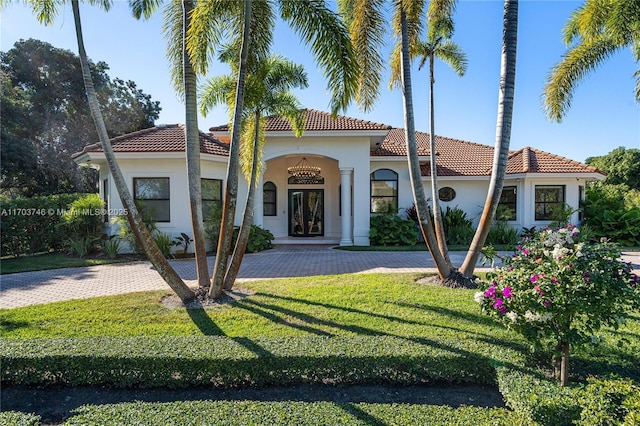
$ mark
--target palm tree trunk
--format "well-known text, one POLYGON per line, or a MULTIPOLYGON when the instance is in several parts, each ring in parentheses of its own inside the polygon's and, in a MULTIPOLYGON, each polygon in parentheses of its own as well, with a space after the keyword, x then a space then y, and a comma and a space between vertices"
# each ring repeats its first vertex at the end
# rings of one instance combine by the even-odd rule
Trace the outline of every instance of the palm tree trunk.
POLYGON ((120 197, 127 213, 127 217, 132 231, 145 254, 157 271, 184 303, 195 298, 195 294, 183 281, 177 274, 160 251, 144 223, 136 207, 117 162, 106 129, 93 83, 83 40, 78 0, 72 0, 72 4, 79 54, 85 87, 89 106, 104 153, 120 197))
POLYGON ((460 270, 463 275, 467 277, 472 276, 480 254, 490 229, 500 198, 506 172, 511 132, 515 85, 518 12, 518 0, 504 0, 503 32, 500 87, 496 131, 496 138, 492 173, 487 197, 480 221, 469 250, 460 270))
POLYGON ((401 3, 401 37, 402 47, 401 52, 402 84, 404 107, 405 133, 410 179, 417 212, 422 233, 436 265, 440 278, 446 278, 450 276, 452 271, 439 249, 428 208, 422 184, 418 154, 413 110, 408 33, 406 13, 401 3))
POLYGON ((244 0, 244 15, 243 34, 237 85, 232 135, 230 145, 229 160, 221 226, 211 287, 208 295, 213 298, 218 298, 222 295, 224 278, 226 271, 233 238, 234 222, 237 200, 238 182, 239 148, 244 100, 244 90, 249 46, 250 42, 250 29, 252 6, 252 0, 244 0))
POLYGON ((186 162, 188 178, 188 187, 195 255, 198 284, 200 288, 208 288, 210 284, 206 253, 206 245, 204 235, 204 227, 202 209, 201 182, 200 147, 197 104, 197 87, 196 76, 186 48, 186 39, 194 3, 190 0, 182 1, 183 9, 183 70, 185 105, 185 129, 186 151, 186 162))
POLYGON ((232 255, 230 265, 225 276, 224 283, 224 288, 229 291, 234 284, 240 268, 247 245, 253 220, 255 195, 258 177, 258 170, 260 166, 259 155, 260 114, 260 110, 256 110, 254 119, 255 123, 251 172, 247 197, 242 221, 233 254, 232 255))
POLYGON ((430 157, 431 185, 433 205, 434 224, 437 241, 439 249, 449 268, 452 269, 454 268, 450 260, 446 239, 441 209, 439 201, 437 165, 437 160, 435 144, 434 89, 434 55, 432 52, 429 58, 430 80, 429 92, 430 114, 430 157))

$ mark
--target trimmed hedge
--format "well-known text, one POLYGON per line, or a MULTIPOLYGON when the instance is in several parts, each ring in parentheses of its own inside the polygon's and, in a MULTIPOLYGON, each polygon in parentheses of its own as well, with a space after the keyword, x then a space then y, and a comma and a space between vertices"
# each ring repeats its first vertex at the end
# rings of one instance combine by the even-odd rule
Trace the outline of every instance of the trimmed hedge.
POLYGON ((0 411, 0 424, 4 426, 36 426, 40 424, 40 416, 35 415, 30 413, 25 413, 13 411, 0 411))
POLYGON ((87 194, 57 194, 59 195, 41 196, 30 198, 20 198, 12 200, 0 199, 1 252, 2 256, 13 255, 31 254, 53 250, 59 250, 62 246, 63 241, 69 238, 61 227, 64 215, 75 201, 82 199, 87 194))
POLYGON ((579 419, 581 410, 575 394, 579 386, 574 385, 562 387, 542 374, 536 375, 531 370, 519 370, 501 366, 496 369, 498 380, 498 386, 507 406, 520 413, 535 423, 543 425, 556 426, 572 425, 574 420, 579 419))
POLYGON ((436 382, 496 385, 495 371, 488 357, 480 355, 477 347, 464 347, 475 343, 420 339, 410 340, 385 336, 327 337, 323 336, 249 339, 214 336, 197 337, 171 337, 28 339, 0 339, 0 369, 2 384, 41 385, 102 385, 114 387, 159 387, 216 386, 223 387, 285 385, 305 383, 342 384, 367 383, 410 384, 436 382))
POLYGON ((464 407, 454 408, 443 406, 404 404, 336 403, 330 402, 300 402, 296 401, 276 402, 244 401, 187 401, 171 403, 145 403, 141 402, 94 406, 86 406, 79 408, 74 416, 67 420, 66 425, 115 425, 134 424, 157 425, 258 425, 408 425, 502 425, 506 426, 529 425, 533 424, 513 411, 497 408, 464 407))

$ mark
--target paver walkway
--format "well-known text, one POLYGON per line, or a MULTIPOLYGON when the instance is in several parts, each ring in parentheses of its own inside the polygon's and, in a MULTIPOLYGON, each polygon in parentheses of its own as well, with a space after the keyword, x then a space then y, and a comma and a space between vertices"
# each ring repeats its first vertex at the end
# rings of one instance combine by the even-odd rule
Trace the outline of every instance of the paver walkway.
MULTIPOLYGON (((0 275, 0 308, 9 308, 74 299, 120 294, 140 291, 170 289, 148 261, 122 264, 115 264, 0 275)), ((245 255, 238 277, 240 281, 284 277, 297 277, 351 273, 406 272, 434 272, 433 260, 427 251, 415 252, 359 252, 336 250, 328 246, 280 246, 274 249, 258 253, 245 255)), ((171 264, 189 286, 197 286, 194 259, 184 260, 172 260, 171 264)), ((640 253, 625 253, 625 260, 633 263, 636 270, 640 270, 640 253)), ((451 252, 451 259, 454 265, 460 265, 465 256, 465 252, 451 252)), ((212 269, 214 257, 210 257, 209 265, 212 269)))

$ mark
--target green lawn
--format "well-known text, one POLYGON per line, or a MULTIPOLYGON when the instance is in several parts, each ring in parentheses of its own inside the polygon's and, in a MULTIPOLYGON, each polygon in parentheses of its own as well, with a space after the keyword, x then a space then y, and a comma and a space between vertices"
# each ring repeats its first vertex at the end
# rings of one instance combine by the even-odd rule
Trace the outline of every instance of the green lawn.
POLYGON ((102 258, 82 258, 69 256, 62 253, 55 252, 53 253, 42 253, 31 256, 9 257, 5 257, 0 260, 0 274, 5 274, 34 271, 72 267, 80 267, 129 261, 131 259, 125 258, 114 259, 102 258))
MULTIPOLYGON (((528 343, 481 313, 473 298, 474 290, 451 289, 415 283, 416 274, 358 274, 258 281, 242 285, 256 294, 222 307, 191 310, 166 308, 160 301, 168 292, 148 292, 31 306, 0 311, 0 346, 12 356, 42 357, 39 365, 47 367, 66 353, 77 354, 78 363, 88 353, 116 366, 150 352, 154 356, 147 362, 183 365, 187 374, 193 363, 204 362, 225 378, 238 374, 240 386, 248 375, 263 377, 266 383, 313 381, 328 375, 341 374, 337 378, 347 383, 383 379, 391 371, 397 383, 410 382, 414 376, 444 382, 499 383, 502 392, 526 391, 536 395, 545 371, 540 367, 549 357, 531 358, 528 343), (490 364, 502 373, 497 376, 486 368, 490 364), (523 375, 532 385, 520 385, 523 375)), ((263 424, 268 421, 307 424, 472 424, 512 424, 531 424, 522 411, 465 407, 457 408, 411 405, 311 402, 192 401, 183 403, 155 404, 134 403, 83 408, 68 424, 118 424, 124 420, 141 423, 198 424, 204 418, 229 418, 228 424, 263 424)), ((572 381, 581 382, 588 376, 614 373, 640 382, 640 315, 636 314, 623 328, 604 332, 605 343, 598 347, 576 350, 572 355, 572 381), (617 347, 621 339, 628 341, 626 345, 617 347)), ((562 393, 560 388, 546 384, 542 389, 554 396, 562 393)), ((536 416, 543 418, 546 413, 539 402, 532 405, 536 416)), ((565 402, 572 401, 571 394, 562 394, 565 402)))

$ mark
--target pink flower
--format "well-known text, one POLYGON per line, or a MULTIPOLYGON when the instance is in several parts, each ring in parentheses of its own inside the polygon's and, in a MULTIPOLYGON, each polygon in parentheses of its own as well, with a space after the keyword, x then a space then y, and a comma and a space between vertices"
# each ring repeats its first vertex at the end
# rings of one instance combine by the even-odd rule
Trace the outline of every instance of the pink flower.
POLYGON ((493 307, 497 310, 502 314, 505 314, 507 311, 506 307, 503 305, 503 301, 501 299, 497 299, 494 304, 493 307))
POLYGON ((548 300, 544 300, 543 303, 544 306, 546 307, 550 306, 551 302, 548 300))
POLYGON ((524 251, 522 251, 524 255, 528 255, 529 254, 529 250, 526 248, 524 249, 522 250, 524 251))
POLYGON ((509 286, 507 286, 502 290, 504 298, 508 298, 513 297, 512 288, 509 286))
POLYGON ((495 296, 496 290, 496 289, 495 285, 491 285, 484 293, 484 295, 485 297, 495 299, 496 295, 495 296))
POLYGON ((531 283, 536 283, 534 282, 538 281, 539 277, 537 274, 533 276, 530 279, 531 283))

